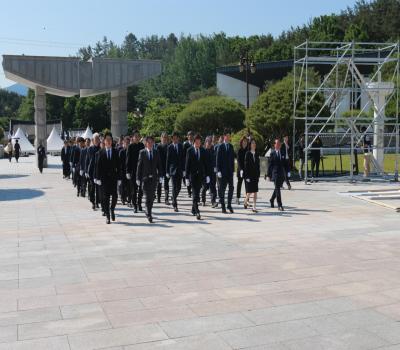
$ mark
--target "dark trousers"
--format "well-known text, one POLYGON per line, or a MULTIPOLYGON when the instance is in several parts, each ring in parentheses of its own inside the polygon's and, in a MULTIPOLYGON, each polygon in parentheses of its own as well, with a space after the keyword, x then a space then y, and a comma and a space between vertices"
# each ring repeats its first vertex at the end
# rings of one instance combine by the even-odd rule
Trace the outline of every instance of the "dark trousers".
POLYGON ((79 173, 79 168, 75 168, 74 179, 75 181, 75 185, 77 189, 77 193, 80 194, 81 186, 81 177, 79 173))
POLYGON ((152 178, 144 181, 142 185, 143 193, 145 197, 146 212, 146 216, 151 217, 152 215, 152 210, 155 197, 156 190, 158 181, 157 182, 157 178, 152 178))
POLYGON ((203 181, 202 177, 194 177, 191 182, 192 198, 192 212, 193 214, 197 214, 200 213, 198 206, 198 204, 200 201, 200 192, 202 187, 203 181))
POLYGON ((175 176, 171 176, 172 192, 172 203, 175 208, 177 205, 177 199, 179 195, 181 189, 182 177, 179 175, 173 175, 175 176))
POLYGON ((226 188, 228 185, 228 207, 231 207, 234 189, 233 180, 233 174, 232 176, 219 178, 219 197, 222 208, 225 208, 225 196, 226 188))
POLYGON ((99 192, 98 186, 94 183, 94 179, 89 179, 88 182, 88 193, 89 199, 92 204, 96 204, 100 203, 99 192))
POLYGON ((110 210, 114 211, 115 208, 117 203, 117 196, 118 198, 117 191, 117 186, 115 183, 115 186, 109 186, 111 185, 103 186, 102 187, 103 203, 103 207, 106 214, 107 218, 110 218, 110 210), (111 200, 111 207, 110 204, 110 198, 111 200))
POLYGON ((87 183, 87 179, 84 173, 81 177, 80 175, 80 192, 82 197, 85 197, 86 193, 87 183))
POLYGON ((68 162, 63 162, 63 176, 66 177, 70 177, 70 166, 68 162))
POLYGON ((279 208, 281 205, 282 207, 281 192, 281 188, 284 180, 282 179, 284 178, 279 178, 274 180, 274 191, 270 200, 272 201, 270 202, 274 202, 276 198, 279 208))
POLYGON ((170 179, 166 177, 164 177, 164 182, 163 184, 159 182, 157 186, 157 197, 159 201, 161 198, 162 187, 164 187, 164 190, 165 202, 167 202, 169 198, 169 181, 170 179))
MULTIPOLYGON (((290 187, 291 186, 289 178, 287 173, 286 172, 285 181, 288 187, 290 187)), ((288 159, 285 160, 286 165, 286 169, 290 169, 290 160, 288 159)))
POLYGON ((119 194, 122 202, 124 203, 129 202, 129 187, 128 189, 129 184, 128 180, 125 178, 124 177, 121 181, 121 183, 118 190, 119 190, 119 194))
POLYGON ((243 178, 239 176, 237 178, 237 191, 236 196, 238 200, 241 196, 241 191, 243 180, 243 178))
POLYGON ((131 193, 131 200, 134 207, 141 206, 142 203, 143 193, 142 187, 137 185, 136 182, 136 178, 134 175, 130 181, 131 193))
POLYGON ((10 163, 12 159, 12 153, 10 152, 11 153, 7 153, 9 161, 10 163))
POLYGON ((214 174, 210 176, 210 181, 208 184, 204 182, 202 187, 201 194, 201 198, 203 203, 207 202, 206 201, 206 193, 208 189, 210 191, 211 201, 211 202, 213 205, 216 201, 217 194, 216 183, 216 175, 214 174))
POLYGON ((38 162, 38 167, 41 174, 43 170, 44 160, 45 159, 40 159, 39 157, 38 162))
POLYGON ((314 177, 319 177, 319 173, 320 157, 316 157, 311 159, 311 176, 314 177), (315 172, 314 170, 315 168, 315 172))

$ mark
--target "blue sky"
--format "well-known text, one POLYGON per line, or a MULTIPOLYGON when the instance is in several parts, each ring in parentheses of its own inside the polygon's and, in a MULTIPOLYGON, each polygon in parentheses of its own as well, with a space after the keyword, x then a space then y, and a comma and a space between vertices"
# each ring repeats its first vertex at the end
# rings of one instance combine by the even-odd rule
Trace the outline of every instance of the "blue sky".
MULTIPOLYGON (((121 0, 106 1, 80 0, 59 1, 55 0, 17 1, 5 1, 0 16, 0 54, 55 55, 74 55, 79 47, 93 44, 105 35, 117 43, 121 43, 126 33, 133 32, 138 38, 152 34, 167 35, 172 32, 176 34, 209 34, 223 31, 230 35, 272 34, 276 36, 282 31, 308 22, 311 18, 324 14, 336 13, 348 6, 353 6, 356 0, 308 0, 304 1, 288 0, 254 0, 250 1, 228 0, 121 0)), ((5 79, 2 69, 0 69, 0 87, 5 87, 14 83, 5 79)))

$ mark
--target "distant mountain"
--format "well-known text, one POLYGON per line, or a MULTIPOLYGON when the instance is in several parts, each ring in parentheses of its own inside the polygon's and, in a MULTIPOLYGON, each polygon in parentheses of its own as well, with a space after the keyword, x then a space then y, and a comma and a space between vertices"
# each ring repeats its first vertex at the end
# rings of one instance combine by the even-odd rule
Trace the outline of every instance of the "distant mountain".
POLYGON ((25 86, 21 84, 14 84, 10 86, 5 88, 4 89, 10 92, 13 92, 23 96, 26 96, 28 92, 28 88, 25 86))

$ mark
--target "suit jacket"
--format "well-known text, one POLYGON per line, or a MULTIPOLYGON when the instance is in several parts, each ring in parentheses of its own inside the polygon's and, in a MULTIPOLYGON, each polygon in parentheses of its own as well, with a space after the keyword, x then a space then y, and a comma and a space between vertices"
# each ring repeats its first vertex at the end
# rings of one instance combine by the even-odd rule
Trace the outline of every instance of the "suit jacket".
POLYGON ((44 160, 42 159, 46 158, 46 151, 44 147, 45 146, 39 146, 37 149, 37 155, 40 160, 44 160))
POLYGON ((137 167, 136 176, 136 180, 139 180, 141 182, 145 182, 149 180, 158 180, 162 175, 162 169, 160 157, 158 151, 155 149, 152 150, 152 158, 150 161, 147 149, 140 150, 139 157, 137 167))
POLYGON ((156 149, 158 150, 160 157, 162 168, 162 176, 165 176, 166 172, 166 166, 167 158, 168 146, 170 146, 166 143, 164 144, 160 143, 156 145, 156 149))
POLYGON ((271 151, 268 168, 268 176, 271 180, 276 181, 274 180, 279 180, 283 181, 286 177, 286 175, 288 171, 287 167, 287 163, 284 155, 280 152, 280 156, 279 158, 277 153, 274 149, 273 151, 271 151))
POLYGON ((120 178, 120 170, 119 157, 115 148, 112 148, 111 155, 111 159, 108 160, 106 147, 98 152, 99 156, 98 155, 97 170, 97 179, 101 180, 101 183, 105 191, 111 192, 116 191, 117 182, 120 178))
POLYGON ((92 179, 96 177, 94 177, 95 169, 95 157, 100 148, 101 147, 93 145, 88 148, 86 155, 85 171, 90 175, 88 176, 92 179))
POLYGON ((199 148, 198 152, 200 152, 200 157, 196 156, 195 147, 192 147, 187 150, 185 166, 186 176, 184 176, 192 182, 200 178, 202 181, 206 176, 210 176, 210 172, 207 160, 208 160, 208 155, 205 149, 202 147, 199 148))
POLYGON ((78 146, 76 144, 72 151, 71 157, 71 161, 73 165, 73 167, 79 167, 79 162, 80 158, 81 148, 78 146))
POLYGON ((217 147, 216 164, 217 172, 221 172, 223 178, 224 177, 229 177, 233 176, 234 170, 234 158, 235 156, 233 147, 229 142, 228 144, 222 143, 217 147))
POLYGON ((214 173, 214 170, 216 166, 216 152, 214 148, 215 147, 210 147, 212 148, 205 149, 207 157, 208 166, 211 174, 214 173))
POLYGON ((185 166, 185 160, 183 147, 181 143, 177 143, 178 151, 179 152, 176 151, 175 146, 173 143, 168 146, 167 154, 166 167, 166 173, 167 173, 171 176, 180 176, 182 177, 185 166))
POLYGON ((126 156, 126 173, 129 173, 133 180, 136 176, 136 173, 140 151, 144 149, 144 146, 142 142, 140 142, 136 144, 130 144, 127 149, 126 156))
POLYGON ((119 153, 120 165, 120 172, 122 177, 125 178, 126 178, 125 173, 126 175, 126 162, 127 148, 123 148, 119 149, 119 153))
POLYGON ((63 163, 68 163, 70 162, 71 148, 70 146, 65 146, 67 147, 63 147, 61 151, 61 159, 63 163))
POLYGON ((86 146, 85 148, 81 149, 80 156, 79 165, 80 163, 80 170, 84 170, 82 171, 86 172, 86 157, 88 149, 86 146))
POLYGON ((289 161, 290 161, 292 152, 292 148, 290 147, 292 147, 289 143, 289 147, 288 150, 285 143, 282 143, 280 151, 286 160, 289 161), (288 158, 286 159, 286 153, 287 151, 288 158))
POLYGON ((255 180, 259 178, 260 176, 260 160, 259 156, 256 151, 254 157, 253 154, 249 151, 247 151, 245 155, 244 164, 244 178, 247 179, 255 180))

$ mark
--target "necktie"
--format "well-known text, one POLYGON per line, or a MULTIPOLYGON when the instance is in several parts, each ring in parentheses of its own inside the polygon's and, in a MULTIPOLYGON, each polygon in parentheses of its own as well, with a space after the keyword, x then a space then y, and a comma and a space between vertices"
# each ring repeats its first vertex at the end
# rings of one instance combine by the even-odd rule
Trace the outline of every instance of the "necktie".
POLYGON ((225 145, 226 151, 228 151, 228 144, 226 142, 225 145))
POLYGON ((112 150, 108 149, 108 160, 112 159, 111 158, 111 151, 112 150))
POLYGON ((177 155, 178 153, 178 146, 179 145, 175 144, 175 148, 177 155))
POLYGON ((200 150, 196 149, 196 156, 199 161, 199 151, 200 150))
POLYGON ((152 153, 153 152, 149 151, 149 159, 151 162, 152 158, 152 153))

